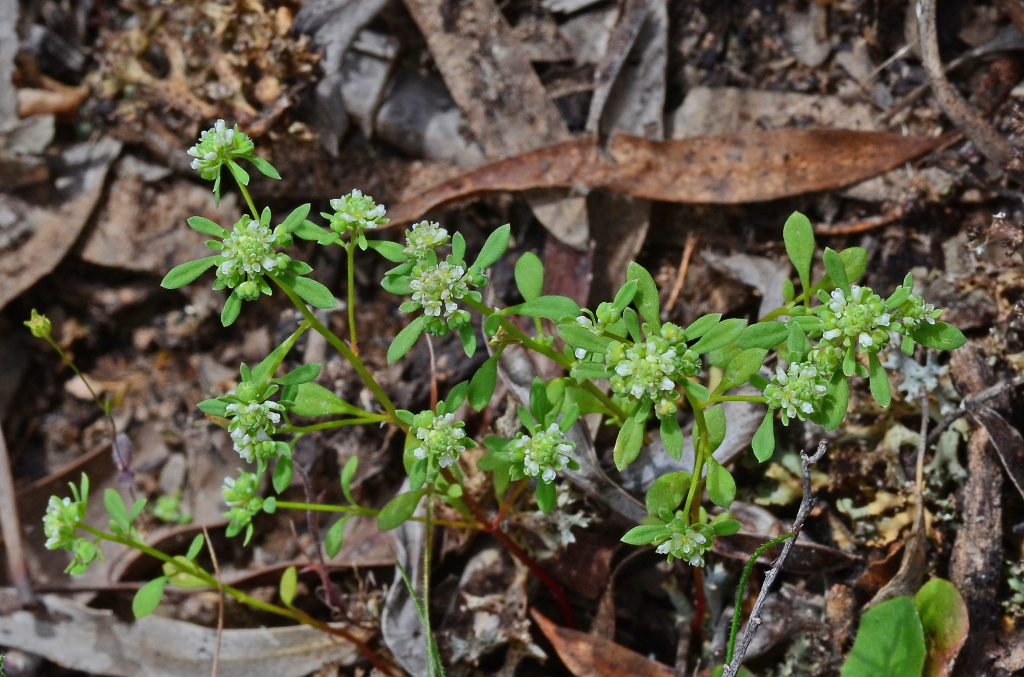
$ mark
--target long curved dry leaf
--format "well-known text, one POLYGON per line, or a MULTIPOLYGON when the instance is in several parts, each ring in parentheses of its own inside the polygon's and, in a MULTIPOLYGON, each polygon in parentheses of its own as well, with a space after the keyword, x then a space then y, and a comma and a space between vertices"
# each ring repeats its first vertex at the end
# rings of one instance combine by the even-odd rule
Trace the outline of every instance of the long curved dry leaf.
POLYGON ((967 407, 968 412, 975 421, 985 429, 1007 474, 1020 493, 1024 497, 1024 440, 1019 431, 1012 426, 998 413, 994 409, 979 403, 969 403, 967 407))
POLYGON ((674 677, 675 671, 668 666, 645 657, 607 639, 558 626, 535 610, 531 608, 531 616, 554 647, 565 666, 577 677, 674 677))
POLYGON ((428 211, 455 200, 492 192, 514 192, 540 188, 604 188, 631 196, 666 202, 713 204, 733 204, 757 202, 841 187, 881 174, 923 154, 945 142, 945 138, 908 137, 893 133, 827 129, 784 129, 765 132, 660 141, 653 141, 617 131, 604 151, 592 135, 534 150, 474 169, 394 207, 389 214, 391 227, 410 223, 428 211))

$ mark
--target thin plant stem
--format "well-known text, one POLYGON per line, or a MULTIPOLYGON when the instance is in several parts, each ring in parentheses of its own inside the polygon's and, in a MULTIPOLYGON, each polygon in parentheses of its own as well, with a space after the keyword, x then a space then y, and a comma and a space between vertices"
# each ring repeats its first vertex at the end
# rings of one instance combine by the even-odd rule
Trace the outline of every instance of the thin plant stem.
POLYGON ((106 405, 99 397, 84 375, 67 355, 64 351, 53 339, 48 333, 43 337, 57 352, 65 364, 69 366, 72 370, 85 385, 94 400, 102 411, 111 430, 112 443, 116 443, 117 431, 116 426, 111 414, 106 405))
POLYGON ((356 299, 354 277, 354 250, 356 243, 354 237, 351 237, 346 247, 347 259, 348 304, 348 319, 350 331, 352 352, 358 355, 359 353, 357 343, 357 332, 355 318, 355 301, 356 299))
POLYGON ((766 399, 762 396, 713 396, 704 404, 712 404, 720 402, 753 402, 764 403, 766 399))
MULTIPOLYGON (((277 508, 282 509, 329 512, 349 513, 355 515, 374 517, 380 514, 380 510, 359 506, 350 506, 282 501, 277 501, 277 508)), ((488 528, 484 525, 462 521, 436 520, 432 523, 442 526, 483 531, 488 528)), ((424 518, 414 517, 409 517, 409 521, 424 521, 424 518)))
POLYGON ((704 463, 704 454, 709 437, 705 417, 701 403, 688 393, 684 394, 694 413, 695 423, 697 430, 697 445, 692 478, 690 488, 683 509, 683 513, 688 516, 700 481, 704 463))
MULTIPOLYGON (((571 369, 574 361, 543 343, 530 337, 504 317, 501 320, 501 327, 525 347, 547 357, 567 369, 571 369)), ((597 399, 611 411, 619 421, 625 421, 628 416, 608 395, 604 393, 588 380, 581 384, 583 388, 597 399)), ((468 298, 462 298, 468 305, 486 317, 492 315, 495 311, 483 304, 468 298)))
MULTIPOLYGON (((251 596, 231 586, 221 584, 220 589, 238 601, 253 608, 291 619, 340 637, 350 642, 360 650, 377 669, 389 675, 396 674, 361 640, 342 628, 336 628, 315 619, 302 611, 278 606, 251 596)), ((173 566, 178 570, 198 578, 214 589, 218 589, 218 581, 210 574, 193 562, 192 570, 184 568, 181 561, 143 543, 101 531, 85 524, 79 524, 78 527, 104 540, 131 547, 173 566)))
POLYGON ((492 523, 497 529, 509 509, 523 492, 527 488, 528 484, 525 479, 518 481, 516 486, 512 491, 509 497, 500 508, 498 513, 492 522, 492 523))
POLYGON ((432 522, 434 503, 433 484, 426 494, 426 516, 424 524, 423 578, 422 602, 423 606, 423 621, 425 632, 425 639, 427 643, 428 661, 432 661, 433 657, 429 656, 433 638, 430 617, 430 594, 431 562, 431 553, 433 545, 433 535, 432 522))
POLYGON ((376 381, 360 358, 340 338, 321 323, 287 282, 277 276, 270 276, 273 281, 281 288, 310 324, 312 328, 320 334, 349 361, 366 386, 370 389, 387 412, 392 422, 404 430, 408 429, 408 424, 404 423, 397 415, 395 407, 391 400, 376 381))
POLYGON ((225 601, 223 585, 218 560, 210 539, 207 528, 204 524, 203 532, 208 550, 212 561, 217 582, 219 600, 218 621, 216 642, 211 673, 211 677, 217 677, 219 661, 219 654, 221 646, 225 615, 225 601))
POLYGON ((728 664, 732 662, 733 655, 742 612, 742 600, 749 576, 757 560, 769 549, 795 536, 797 532, 791 532, 767 542, 758 548, 751 557, 744 569, 738 585, 733 617, 725 663, 728 664))
MULTIPOLYGON (((558 605, 566 626, 572 629, 576 628, 575 618, 570 604, 564 590, 561 585, 505 532, 496 524, 489 521, 476 501, 467 493, 463 495, 464 503, 477 521, 486 526, 483 530, 489 533, 511 554, 527 567, 548 589, 558 605)), ((457 483, 457 479, 448 468, 443 468, 441 473, 449 483, 457 483)))
POLYGON ((256 220, 259 221, 260 217, 258 211, 253 202, 246 186, 239 181, 232 172, 232 176, 235 180, 245 200, 256 220))
POLYGON ((439 398, 437 376, 435 353, 431 336, 427 333, 426 338, 428 347, 430 360, 430 410, 436 410, 439 398))
POLYGON ((334 420, 308 426, 297 426, 289 425, 283 426, 277 429, 277 433, 287 433, 304 434, 320 430, 331 429, 345 426, 378 423, 389 421, 392 419, 388 416, 370 414, 364 417, 334 420))

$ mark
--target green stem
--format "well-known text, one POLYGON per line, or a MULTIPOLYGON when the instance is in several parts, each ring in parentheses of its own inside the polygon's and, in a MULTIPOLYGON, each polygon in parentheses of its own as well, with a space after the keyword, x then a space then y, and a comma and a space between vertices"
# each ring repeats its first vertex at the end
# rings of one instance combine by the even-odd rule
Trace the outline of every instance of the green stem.
POLYGON ((720 402, 738 401, 741 402, 755 402, 764 403, 766 399, 762 396, 713 396, 705 404, 712 404, 720 402))
POLYGON ((231 586, 221 583, 213 576, 193 562, 191 570, 185 569, 181 561, 141 542, 117 536, 80 523, 79 528, 101 539, 121 544, 138 550, 175 567, 178 571, 197 577, 213 589, 220 589, 238 601, 253 608, 291 619, 295 621, 344 638, 352 643, 377 667, 387 674, 393 674, 365 643, 343 629, 334 627, 313 618, 299 610, 278 606, 251 596, 231 586))
POLYGON ((116 437, 116 426, 110 413, 106 405, 99 397, 83 374, 66 354, 63 350, 52 338, 48 333, 43 337, 57 352, 65 364, 69 366, 73 371, 85 385, 94 400, 103 412, 111 429, 112 441, 113 445, 116 437))
POLYGON ((701 479, 701 474, 704 463, 704 453, 709 437, 702 403, 686 392, 685 395, 694 413, 694 420, 697 430, 694 466, 691 483, 684 506, 683 513, 689 519, 691 506, 701 479))
MULTIPOLYGON (((572 368, 574 361, 543 343, 532 338, 502 316, 501 321, 502 328, 527 348, 543 355, 554 361, 568 370, 572 368)), ((581 386, 608 408, 620 422, 624 422, 628 416, 611 398, 600 390, 591 381, 585 381, 581 386)), ((487 317, 494 314, 495 310, 465 297, 463 300, 472 308, 487 317)))
POLYGON ((341 339, 322 324, 308 308, 306 304, 284 280, 275 276, 270 276, 273 281, 284 291, 314 329, 319 333, 337 350, 349 361, 366 386, 370 389, 387 412, 391 421, 405 431, 408 427, 397 415, 395 406, 377 382, 361 360, 341 339))
POLYGON ((348 319, 350 330, 352 352, 358 355, 356 322, 355 321, 355 297, 354 270, 354 250, 356 243, 355 233, 353 232, 346 247, 347 257, 348 302, 348 319))
MULTIPOLYGON (((380 510, 359 506, 350 506, 281 501, 277 501, 276 507, 280 509, 309 510, 325 512, 335 512, 372 517, 379 515, 380 510)), ((438 520, 434 519, 432 524, 449 527, 476 530, 486 530, 482 525, 463 521, 438 520)), ((424 518, 414 516, 409 518, 410 521, 426 522, 424 518)))
MULTIPOLYGON (((259 222, 260 216, 255 206, 247 189, 247 187, 235 178, 236 183, 244 197, 246 202, 253 214, 255 219, 259 222)), ((234 177, 233 172, 232 175, 234 177)))
POLYGON ((743 595, 751 571, 756 561, 764 552, 796 535, 796 532, 790 532, 766 543, 756 550, 745 567, 738 586, 733 618, 726 656, 725 665, 729 665, 732 661, 741 616, 743 595))
POLYGON ((426 516, 424 528, 423 575, 423 622, 425 633, 426 648, 429 662, 434 660, 433 640, 430 617, 430 590, 432 541, 433 493, 432 483, 426 495, 426 516))
POLYGON ((324 422, 308 426, 298 426, 288 425, 278 428, 277 432, 282 433, 293 433, 300 434, 352 425, 370 424, 384 422, 391 420, 389 416, 377 415, 367 413, 365 417, 354 418, 335 420, 324 422))

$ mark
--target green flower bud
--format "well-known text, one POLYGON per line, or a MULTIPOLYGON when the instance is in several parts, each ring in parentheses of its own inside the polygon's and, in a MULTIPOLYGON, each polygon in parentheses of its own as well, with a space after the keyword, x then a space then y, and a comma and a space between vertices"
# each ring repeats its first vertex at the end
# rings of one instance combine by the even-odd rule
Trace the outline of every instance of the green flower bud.
POLYGON ((30 330, 33 336, 37 338, 45 338, 50 335, 52 328, 51 321, 44 315, 39 314, 35 309, 32 308, 30 320, 23 322, 30 330))

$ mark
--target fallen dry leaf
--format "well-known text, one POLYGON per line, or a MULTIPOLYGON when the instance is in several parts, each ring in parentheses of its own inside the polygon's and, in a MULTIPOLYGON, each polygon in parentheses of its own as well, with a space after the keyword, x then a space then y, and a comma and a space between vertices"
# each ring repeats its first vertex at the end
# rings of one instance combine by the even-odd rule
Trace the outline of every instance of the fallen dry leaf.
POLYGON ((553 646, 564 664, 576 677, 674 677, 674 670, 668 666, 645 657, 607 639, 558 626, 535 610, 531 608, 531 615, 541 630, 553 646))
POLYGON ((389 214, 392 226, 408 224, 428 211, 455 200, 490 192, 517 191, 541 188, 604 188, 631 196, 669 202, 715 204, 735 204, 766 201, 799 194, 837 188, 886 172, 946 142, 945 138, 906 137, 899 134, 829 129, 786 129, 767 132, 661 141, 653 141, 616 131, 606 149, 600 147, 596 137, 589 136, 549 146, 477 168, 394 207, 389 214))
POLYGON ((1009 424, 1001 415, 991 408, 980 403, 969 403, 968 412, 975 421, 985 429, 1000 460, 1012 482, 1020 493, 1024 496, 1024 440, 1019 431, 1009 424))

